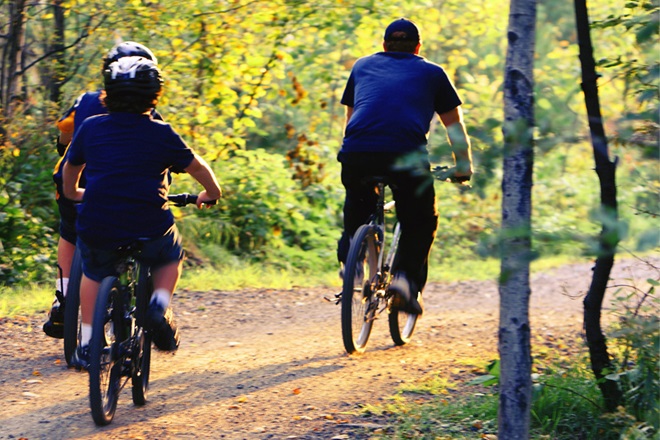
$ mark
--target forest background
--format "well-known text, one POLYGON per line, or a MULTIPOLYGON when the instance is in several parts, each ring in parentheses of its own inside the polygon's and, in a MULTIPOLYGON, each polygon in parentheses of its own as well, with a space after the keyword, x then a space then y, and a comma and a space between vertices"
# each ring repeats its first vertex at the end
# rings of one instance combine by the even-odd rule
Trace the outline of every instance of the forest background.
MULTIPOLYGON (((188 283, 197 270, 214 271, 226 278, 248 266, 256 270, 337 283, 336 241, 341 231, 343 194, 336 157, 343 133, 344 110, 339 101, 351 67, 357 58, 380 50, 385 25, 402 15, 417 21, 423 38, 421 55, 445 68, 464 101, 465 120, 473 145, 476 172, 471 191, 437 183, 440 223, 432 258, 430 280, 453 278, 466 273, 493 278, 498 270, 498 238, 501 204, 500 191, 503 109, 502 99, 508 10, 498 2, 445 0, 387 2, 372 0, 260 1, 131 1, 57 0, 50 2, 0 2, 2 34, 10 37, 17 7, 23 12, 20 62, 11 70, 9 38, 3 39, 0 165, 0 284, 7 286, 55 280, 58 217, 51 174, 57 159, 55 122, 82 91, 101 88, 101 58, 118 41, 134 40, 152 48, 166 79, 158 111, 213 166, 225 193, 217 207, 210 210, 183 209, 176 212, 188 254, 188 283)), ((533 249, 540 259, 592 259, 600 226, 598 186, 580 86, 580 68, 572 2, 539 1, 535 75, 536 110, 533 230, 533 249)), ((600 75, 600 100, 612 153, 620 159, 617 178, 623 251, 642 252, 656 248, 660 234, 657 219, 660 184, 658 162, 658 87, 657 2, 596 0, 589 2, 593 41, 600 75), (639 26, 651 10, 656 10, 649 26, 639 26)), ((435 163, 451 164, 451 153, 442 124, 433 125, 428 142, 435 163)), ((186 175, 177 175, 171 192, 195 192, 199 190, 186 175)))

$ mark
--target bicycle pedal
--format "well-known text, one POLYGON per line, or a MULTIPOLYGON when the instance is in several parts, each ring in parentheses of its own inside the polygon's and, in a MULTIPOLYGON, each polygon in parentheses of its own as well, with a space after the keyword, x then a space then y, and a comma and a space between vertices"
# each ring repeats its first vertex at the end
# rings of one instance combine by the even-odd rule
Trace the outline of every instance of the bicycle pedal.
POLYGON ((334 302, 335 304, 336 305, 340 303, 341 301, 341 296, 342 296, 341 292, 334 295, 336 299, 332 299, 325 296, 323 297, 324 299, 325 300, 329 302, 334 302))

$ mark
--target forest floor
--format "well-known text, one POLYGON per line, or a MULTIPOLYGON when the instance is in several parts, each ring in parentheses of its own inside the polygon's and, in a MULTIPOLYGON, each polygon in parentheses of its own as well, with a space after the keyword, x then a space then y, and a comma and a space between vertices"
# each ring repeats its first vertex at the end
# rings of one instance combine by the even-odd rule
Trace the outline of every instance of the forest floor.
MULTIPOLYGON (((61 341, 46 337, 40 329, 46 315, 0 319, 0 439, 341 439, 368 438, 370 430, 387 431, 388 418, 368 419, 359 415, 360 406, 384 404, 404 386, 437 375, 459 385, 459 393, 475 392, 464 384, 478 375, 489 360, 497 359, 498 289, 495 281, 467 281, 447 284, 431 283, 425 293, 425 314, 420 318, 412 343, 398 348, 391 343, 386 318, 376 322, 365 354, 347 356, 341 342, 340 307, 323 299, 334 295, 336 290, 311 288, 280 290, 211 291, 207 292, 180 291, 175 295, 174 308, 182 334, 182 344, 175 354, 153 351, 149 399, 144 407, 133 406, 129 387, 122 391, 114 421, 106 427, 97 427, 90 416, 87 374, 66 368, 61 341)), ((533 346, 541 344, 553 349, 584 351, 582 337, 582 300, 590 284, 592 264, 574 264, 533 275, 530 314, 533 346)), ((610 285, 627 283, 657 276, 657 270, 633 259, 616 262, 610 285)))

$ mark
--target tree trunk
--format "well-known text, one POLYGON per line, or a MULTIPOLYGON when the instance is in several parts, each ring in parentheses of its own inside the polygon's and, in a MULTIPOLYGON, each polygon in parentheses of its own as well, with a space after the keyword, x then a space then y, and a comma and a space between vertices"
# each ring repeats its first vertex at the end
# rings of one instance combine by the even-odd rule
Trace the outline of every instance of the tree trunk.
MULTIPOLYGON (((17 0, 7 3, 9 26, 4 46, 2 48, 0 72, 0 117, 6 119, 10 117, 16 100, 20 101, 22 97, 18 96, 19 87, 18 74, 21 65, 22 47, 24 35, 25 19, 24 11, 25 5, 25 0, 17 0)), ((0 132, 0 137, 5 133, 0 132)), ((5 126, 4 122, 0 126, 5 126)))
POLYGON ((501 364, 498 437, 510 440, 529 439, 531 397, 531 353, 529 311, 530 288, 529 271, 531 256, 531 226, 533 154, 534 101, 533 94, 533 63, 535 38, 536 0, 512 0, 510 6, 507 55, 505 68, 504 99, 505 123, 503 128, 504 138, 504 171, 502 185, 503 198, 502 207, 501 273, 499 283, 500 302, 499 345, 501 364))
POLYGON ((65 44, 65 11, 62 5, 63 0, 54 0, 52 6, 54 21, 54 33, 53 42, 49 52, 53 53, 53 70, 49 84, 48 83, 50 101, 57 103, 60 99, 62 86, 64 82, 65 70, 64 52, 65 44))
POLYGON ((618 219, 616 186, 615 181, 616 161, 610 161, 607 141, 602 120, 599 101, 596 71, 590 34, 588 12, 585 0, 575 0, 576 20, 582 70, 582 88, 584 93, 597 174, 599 178, 601 195, 601 209, 610 221, 603 222, 599 240, 599 252, 593 272, 591 285, 583 303, 584 307, 584 326, 589 349, 592 369, 604 398, 607 411, 614 411, 622 402, 623 397, 617 382, 605 378, 608 371, 612 371, 611 359, 607 349, 607 343, 601 327, 601 308, 610 274, 614 261, 614 257, 619 238, 615 225, 618 219))

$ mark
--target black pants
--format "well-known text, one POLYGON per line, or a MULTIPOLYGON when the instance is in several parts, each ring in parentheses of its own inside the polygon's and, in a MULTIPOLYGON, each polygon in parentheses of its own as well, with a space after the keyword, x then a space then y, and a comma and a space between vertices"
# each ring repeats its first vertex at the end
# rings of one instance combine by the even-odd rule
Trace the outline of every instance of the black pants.
POLYGON ((430 171, 430 165, 426 154, 417 153, 406 156, 388 153, 340 153, 338 159, 342 164, 341 179, 346 191, 344 207, 344 230, 338 244, 337 256, 340 262, 346 261, 351 239, 358 227, 365 223, 376 208, 377 196, 370 176, 383 176, 388 180, 396 205, 396 214, 401 226, 401 235, 397 257, 394 263, 393 272, 403 272, 416 290, 422 291, 427 279, 429 253, 433 244, 438 223, 438 215, 435 202, 434 179, 430 171))

